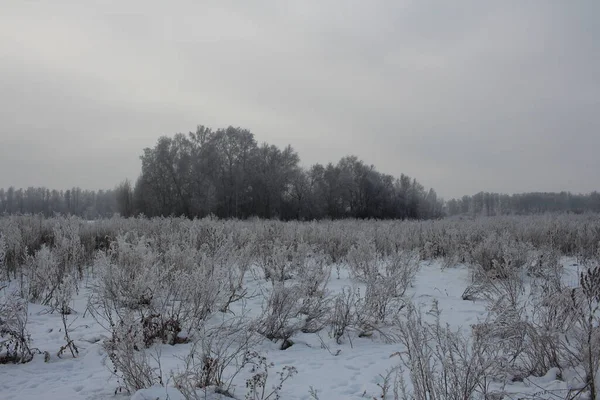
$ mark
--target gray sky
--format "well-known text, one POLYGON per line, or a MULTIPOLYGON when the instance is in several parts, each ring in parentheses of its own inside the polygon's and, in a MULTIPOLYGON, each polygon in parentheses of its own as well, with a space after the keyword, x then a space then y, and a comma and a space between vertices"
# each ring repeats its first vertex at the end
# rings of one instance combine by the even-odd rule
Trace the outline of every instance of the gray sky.
POLYGON ((125 1, 3 0, 0 15, 0 187, 19 186, 110 188, 125 178, 135 179, 139 173, 142 148, 153 146, 159 136, 191 131, 198 123, 215 128, 233 125, 251 129, 257 140, 283 146, 289 143, 299 152, 303 164, 334 162, 352 153, 385 173, 411 175, 446 198, 483 191, 515 192, 568 190, 582 193, 600 189, 600 1, 475 1, 255 0, 125 1))

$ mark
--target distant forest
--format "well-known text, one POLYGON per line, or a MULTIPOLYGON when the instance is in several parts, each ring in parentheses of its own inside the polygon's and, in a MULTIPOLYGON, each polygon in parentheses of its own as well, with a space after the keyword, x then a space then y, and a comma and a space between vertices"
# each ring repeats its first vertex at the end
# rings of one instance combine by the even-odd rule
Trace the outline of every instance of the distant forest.
POLYGON ((587 194, 573 194, 569 192, 552 193, 538 192, 508 195, 496 193, 481 192, 471 196, 464 196, 460 199, 453 199, 444 203, 444 212, 446 216, 461 215, 486 216, 507 215, 522 215, 561 212, 583 213, 588 212, 600 213, 600 193, 594 192, 587 194))
POLYGON ((403 174, 398 177, 382 173, 354 156, 344 157, 335 164, 317 164, 302 169, 298 155, 290 145, 282 149, 266 143, 258 144, 252 133, 245 129, 232 127, 214 130, 200 125, 195 132, 160 137, 155 147, 144 149, 141 158, 141 174, 134 184, 126 180, 111 190, 90 191, 77 188, 61 191, 44 188, 0 189, 0 214, 14 214, 75 215, 90 219, 108 217, 118 214, 126 217, 138 215, 202 217, 212 215, 223 218, 247 218, 251 217, 306 220, 330 218, 431 219, 457 215, 485 215, 528 214, 550 212, 600 212, 600 194, 576 195, 568 193, 532 193, 513 195, 482 193, 444 202, 433 189, 427 189, 416 180, 403 174))

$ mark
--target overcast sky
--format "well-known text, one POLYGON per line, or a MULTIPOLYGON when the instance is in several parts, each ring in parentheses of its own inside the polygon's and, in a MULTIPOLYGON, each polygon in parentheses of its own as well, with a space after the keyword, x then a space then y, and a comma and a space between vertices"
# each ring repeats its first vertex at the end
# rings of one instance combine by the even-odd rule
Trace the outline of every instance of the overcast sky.
POLYGON ((136 179, 140 169, 139 155, 144 147, 153 147, 159 136, 194 130, 199 123, 215 128, 233 125, 251 129, 258 141, 295 147, 304 165, 336 161, 352 153, 385 173, 411 175, 446 198, 484 191, 514 192, 567 190, 584 193, 600 188, 600 1, 492 1, 256 0, 124 1, 2 0, 0 19, 0 186, 107 189, 125 178, 136 179))

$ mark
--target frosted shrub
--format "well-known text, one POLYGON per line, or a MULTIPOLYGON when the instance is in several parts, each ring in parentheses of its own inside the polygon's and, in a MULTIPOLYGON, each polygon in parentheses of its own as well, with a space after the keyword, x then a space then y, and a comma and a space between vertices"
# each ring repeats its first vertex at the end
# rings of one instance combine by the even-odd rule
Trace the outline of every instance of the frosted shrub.
POLYGON ((333 299, 333 311, 331 315, 330 326, 330 334, 340 345, 344 335, 347 334, 349 329, 359 326, 364 318, 364 311, 365 305, 364 300, 361 296, 360 291, 356 288, 344 287, 340 293, 333 299))
POLYGON ((471 286, 482 297, 494 303, 499 301, 514 309, 518 308, 522 297, 525 293, 525 271, 522 269, 512 269, 509 265, 497 263, 494 268, 495 273, 499 273, 504 277, 501 279, 486 273, 481 273, 475 277, 475 284, 471 286))
POLYGON ((111 246, 109 250, 98 253, 94 262, 94 267, 97 277, 89 300, 88 309, 97 321, 106 329, 116 335, 116 329, 126 323, 139 323, 146 331, 140 331, 148 345, 158 336, 166 336, 156 332, 158 323, 162 333, 167 327, 163 320, 157 323, 155 313, 151 312, 150 305, 154 299, 155 291, 161 281, 167 279, 167 272, 161 268, 158 262, 158 258, 151 248, 143 243, 143 238, 135 243, 128 243, 125 237, 121 236, 111 246), (132 321, 124 321, 125 315, 132 321))
POLYGON ((350 271, 351 277, 362 282, 366 282, 378 275, 378 270, 380 262, 380 258, 377 253, 375 244, 372 240, 362 237, 356 245, 352 246, 347 256, 347 260, 350 271))
POLYGON ((600 369, 600 354, 598 351, 600 345, 600 264, 596 261, 583 272, 581 272, 579 281, 580 285, 580 290, 573 290, 571 295, 572 309, 575 317, 572 329, 573 346, 577 354, 578 358, 582 364, 585 372, 584 382, 590 399, 597 399, 600 394, 600 381, 599 377, 600 369))
POLYGON ((524 243, 515 241, 505 234, 501 235, 490 234, 483 242, 473 248, 470 258, 472 264, 492 278, 504 278, 506 273, 510 273, 513 270, 520 269, 529 263, 529 254, 531 247, 524 243))
POLYGON ((463 299, 473 299, 479 297, 488 300, 488 315, 485 321, 473 326, 473 335, 477 343, 494 347, 498 352, 497 374, 512 377, 522 378, 527 375, 523 366, 529 362, 522 362, 523 352, 529 339, 526 309, 527 299, 524 282, 526 271, 524 267, 514 268, 509 259, 504 258, 502 262, 493 259, 493 269, 485 271, 481 268, 475 267, 475 283, 468 287, 463 294, 463 299))
POLYGON ((198 327, 202 321, 209 317, 212 313, 223 307, 223 305, 229 298, 227 290, 226 270, 217 267, 210 258, 203 258, 194 270, 182 272, 177 272, 178 276, 174 278, 174 284, 172 289, 164 291, 164 298, 169 298, 173 299, 164 304, 169 304, 171 301, 172 306, 168 312, 178 320, 182 322, 182 327, 189 332, 198 327))
POLYGON ((94 270, 98 277, 97 285, 94 289, 94 299, 108 299, 120 307, 135 309, 149 304, 152 297, 152 290, 158 283, 160 279, 159 258, 149 245, 145 244, 143 237, 135 240, 134 243, 129 243, 124 236, 119 236, 108 251, 99 252, 94 262, 94 270))
POLYGON ((513 305, 517 304, 517 299, 522 293, 524 289, 524 280, 527 273, 527 269, 532 263, 532 252, 530 246, 508 240, 504 237, 495 239, 492 235, 473 250, 471 270, 473 284, 467 288, 463 294, 463 300, 471 300, 478 297, 497 299, 501 296, 508 296, 508 301, 513 305))
POLYGON ((51 304, 54 310, 58 310, 61 314, 66 315, 71 313, 72 309, 70 308, 70 304, 74 296, 78 290, 78 281, 76 277, 72 274, 68 274, 63 277, 59 283, 52 297, 51 304))
POLYGON ((31 340, 27 328, 28 303, 14 292, 8 292, 7 288, 0 286, 0 364, 9 363, 25 363, 33 360, 33 352, 31 348, 31 340))
POLYGON ((298 271, 302 269, 307 257, 311 250, 309 245, 304 242, 295 241, 287 243, 277 239, 271 242, 259 242, 257 248, 258 262, 264 273, 265 279, 270 280, 273 284, 291 279, 298 271))
POLYGON ((555 249, 548 246, 543 246, 541 248, 531 252, 531 260, 527 266, 527 275, 533 278, 541 279, 548 282, 552 282, 556 285, 560 285, 560 281, 563 274, 564 268, 560 261, 560 253, 555 249))
POLYGON ((5 236, 0 232, 0 267, 3 271, 7 268, 6 264, 6 260, 8 245, 5 236))
POLYGON ((121 227, 125 222, 125 220, 117 217, 113 217, 109 219, 96 220, 92 223, 80 223, 79 228, 79 238, 82 248, 83 253, 82 256, 83 259, 82 264, 87 265, 91 265, 93 262, 97 251, 103 251, 109 249, 110 243, 114 241, 120 229, 126 230, 121 227))
POLYGON ((59 282, 56 282, 56 277, 59 273, 58 268, 58 264, 51 249, 45 245, 32 256, 27 257, 24 270, 25 280, 22 290, 28 290, 23 294, 33 302, 40 302, 46 305, 51 299, 51 295, 57 287, 59 282))
POLYGON ((534 371, 525 371, 529 360, 525 360, 526 355, 524 352, 529 341, 528 330, 529 326, 525 318, 525 310, 523 306, 514 307, 501 298, 491 306, 486 321, 472 326, 472 334, 476 343, 492 347, 497 351, 494 374, 509 380, 520 380, 529 375, 534 371))
POLYGON ((333 263, 338 263, 343 261, 346 257, 351 246, 352 242, 346 234, 345 231, 336 224, 329 222, 326 230, 318 240, 318 243, 322 246, 324 251, 331 259, 333 263))
POLYGON ((174 264, 167 259, 167 264, 158 266, 161 270, 162 278, 157 282, 152 291, 153 295, 147 307, 151 312, 166 321, 177 321, 178 326, 189 333, 194 329, 219 306, 220 300, 224 294, 225 282, 224 269, 220 266, 218 261, 204 253, 191 248, 183 248, 180 252, 183 262, 179 264, 174 264))
POLYGON ((257 331, 268 339, 273 340, 283 340, 282 346, 285 347, 291 336, 302 328, 302 321, 298 318, 301 307, 301 289, 297 286, 287 287, 280 283, 276 283, 273 287, 262 315, 256 323, 257 331))
POLYGON ((410 371, 411 391, 404 385, 400 388, 402 397, 418 400, 460 400, 476 398, 487 398, 487 382, 495 361, 493 353, 486 347, 486 343, 474 341, 460 331, 454 331, 440 323, 440 312, 435 302, 431 313, 434 318, 434 322, 426 322, 420 309, 409 303, 406 309, 406 319, 398 319, 399 339, 406 349, 395 354, 401 358, 402 366, 410 371))
POLYGON ((18 225, 18 220, 14 217, 5 217, 0 219, 0 231, 4 243, 3 246, 4 260, 3 258, 4 272, 8 281, 11 277, 11 272, 15 277, 16 275, 18 267, 23 260, 26 254, 26 250, 21 231, 18 225))
POLYGON ((300 313, 304 315, 305 319, 304 325, 302 329, 303 332, 317 332, 324 328, 328 321, 331 310, 331 299, 327 288, 331 275, 332 269, 332 265, 328 262, 328 258, 322 254, 310 254, 306 260, 305 266, 299 270, 298 274, 299 286, 302 299, 302 303, 300 313))
POLYGON ((245 298, 247 294, 247 290, 244 286, 244 279, 250 267, 250 248, 243 248, 234 253, 236 257, 229 266, 224 267, 224 274, 226 275, 225 282, 226 287, 224 289, 225 294, 222 298, 219 311, 223 312, 227 312, 232 304, 245 298))
POLYGON ((70 218, 59 220, 54 223, 53 230, 53 239, 54 243, 53 250, 57 261, 63 270, 68 271, 77 271, 80 280, 83 276, 84 248, 80 240, 79 227, 79 220, 76 218, 70 218))
POLYGON ((214 221, 210 219, 204 219, 194 223, 194 229, 197 233, 195 240, 197 248, 203 247, 207 251, 209 255, 213 256, 218 251, 223 248, 223 243, 229 236, 226 228, 224 222, 214 221))
POLYGON ((350 266, 352 277, 366 284, 364 303, 361 316, 364 323, 374 326, 381 323, 385 323, 387 319, 399 311, 404 307, 404 296, 407 290, 412 284, 419 269, 419 260, 416 252, 406 251, 392 251, 389 256, 383 257, 377 255, 371 242, 362 239, 348 254, 348 262, 350 266))
POLYGON ((256 241, 256 253, 258 266, 262 269, 265 279, 274 282, 281 282, 292 277, 288 271, 286 271, 288 261, 286 257, 285 250, 279 241, 275 242, 262 242, 256 241))
POLYGON ((21 291, 25 297, 33 302, 50 306, 64 314, 70 314, 70 309, 69 304, 78 289, 78 281, 74 271, 67 270, 64 264, 60 264, 53 250, 42 244, 42 247, 32 256, 27 257, 24 268, 24 277, 22 281, 21 291))
POLYGON ((284 366, 281 371, 277 372, 278 382, 272 385, 270 389, 267 388, 269 380, 269 370, 274 367, 274 363, 269 363, 265 357, 255 352, 249 352, 246 356, 246 363, 252 366, 251 370, 252 376, 246 380, 246 387, 247 391, 245 396, 245 400, 280 400, 281 396, 280 392, 283 388, 285 382, 297 374, 296 368, 292 366, 284 366))
POLYGON ((252 347, 258 342, 257 337, 246 323, 241 318, 232 318, 215 327, 202 329, 198 340, 193 343, 189 353, 185 358, 183 371, 173 374, 175 385, 184 395, 188 399, 203 399, 210 387, 216 392, 232 397, 234 379, 243 369, 247 361, 246 356, 252 347))
POLYGON ((475 340, 484 341, 497 350, 497 364, 495 370, 497 375, 514 380, 521 380, 530 375, 543 376, 553 368, 563 369, 581 364, 574 356, 568 337, 572 336, 571 330, 576 324, 572 303, 572 291, 563 286, 559 279, 550 274, 543 273, 531 281, 531 290, 528 295, 523 291, 517 291, 522 280, 511 278, 495 283, 495 291, 489 292, 491 301, 487 321, 473 326, 473 332, 475 340))
POLYGON ((135 320, 131 312, 127 312, 123 316, 119 323, 115 325, 112 334, 111 339, 104 342, 104 347, 108 354, 109 359, 112 365, 112 372, 118 379, 121 385, 115 392, 124 389, 131 393, 141 389, 148 388, 156 384, 162 384, 162 378, 160 373, 157 369, 151 365, 144 341, 143 327, 141 323, 135 320))
POLYGON ((586 223, 579 226, 577 230, 576 229, 577 235, 576 240, 570 241, 576 243, 578 256, 582 261, 596 260, 600 249, 600 224, 589 223, 592 221, 586 221, 586 223))
POLYGON ((400 297, 394 295, 395 287, 394 282, 381 277, 375 277, 367 282, 364 301, 365 305, 363 317, 365 322, 375 325, 381 323, 385 323, 387 318, 399 312, 404 306, 404 300, 400 297))
POLYGON ((416 252, 406 251, 396 251, 383 261, 383 276, 385 280, 389 282, 389 289, 393 297, 403 297, 407 289, 412 286, 413 283, 420 268, 420 263, 416 252))
POLYGON ((100 276, 90 300, 90 310, 98 320, 102 320, 105 327, 110 330, 119 320, 124 311, 133 310, 137 320, 143 324, 146 344, 149 347, 156 338, 165 343, 174 344, 180 341, 179 334, 184 331, 191 332, 199 326, 201 322, 217 309, 227 296, 225 268, 217 254, 212 257, 205 253, 189 247, 179 248, 171 246, 165 255, 160 256, 145 244, 146 239, 141 238, 135 243, 128 243, 120 237, 117 245, 112 246, 110 252, 100 252, 94 266, 100 276))
POLYGON ((517 371, 517 375, 515 379, 525 376, 544 376, 549 371, 554 368, 561 370, 566 367, 575 365, 574 360, 564 341, 564 331, 546 329, 544 326, 533 323, 519 325, 525 329, 524 342, 517 349, 523 351, 515 361, 516 365, 510 366, 512 371, 517 371))
POLYGON ((497 350, 495 373, 517 381, 531 375, 542 376, 555 367, 561 371, 567 368, 582 369, 585 373, 580 377, 590 399, 597 394, 598 383, 596 378, 600 364, 596 349, 600 346, 600 335, 597 327, 599 323, 597 294, 600 281, 600 273, 593 267, 580 275, 580 287, 573 289, 558 287, 552 279, 534 282, 531 294, 528 299, 521 299, 518 309, 499 299, 493 306, 487 322, 474 326, 474 336, 476 340, 485 342, 497 350), (525 313, 526 303, 532 311, 525 313))
POLYGON ((328 262, 328 258, 322 254, 318 253, 311 253, 305 257, 305 262, 302 268, 298 269, 297 279, 300 283, 303 294, 309 297, 318 296, 324 293, 331 276, 332 269, 332 265, 328 262))
POLYGON ((468 242, 465 237, 465 232, 468 228, 468 226, 462 229, 458 229, 447 221, 434 222, 423 223, 428 225, 428 229, 426 229, 422 245, 420 248, 421 259, 425 260, 442 259, 446 261, 446 266, 451 266, 456 264, 465 262, 465 255, 467 254, 468 242))
POLYGON ((401 222, 391 221, 380 221, 379 223, 371 225, 374 229, 373 235, 373 239, 377 253, 383 257, 387 257, 398 250, 397 235, 398 230, 402 230, 401 222))
POLYGON ((222 312, 226 312, 232 304, 243 299, 248 294, 243 285, 245 276, 250 267, 252 252, 251 246, 239 248, 236 244, 232 233, 221 233, 218 242, 211 245, 203 243, 198 251, 188 248, 183 251, 191 258, 183 272, 197 276, 194 281, 202 290, 195 290, 194 302, 204 301, 203 309, 211 311, 216 307, 222 312))
POLYGON ((426 241, 421 251, 421 258, 424 260, 433 260, 438 258, 442 258, 445 255, 438 242, 426 241))

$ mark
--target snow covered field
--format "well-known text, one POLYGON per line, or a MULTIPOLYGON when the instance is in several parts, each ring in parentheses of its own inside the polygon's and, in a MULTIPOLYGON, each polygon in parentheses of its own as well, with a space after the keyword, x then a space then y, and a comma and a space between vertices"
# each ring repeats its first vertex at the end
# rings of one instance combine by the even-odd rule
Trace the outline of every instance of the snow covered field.
MULTIPOLYGON (((197 399, 229 398, 215 393, 219 387, 238 399, 403 399, 400 387, 404 382, 408 396, 418 398, 414 356, 423 354, 437 373, 470 366, 481 371, 481 376, 472 378, 474 389, 466 398, 544 399, 586 397, 584 368, 576 363, 578 356, 556 355, 564 365, 543 371, 521 377, 516 373, 532 363, 532 357, 511 348, 517 337, 488 334, 485 349, 475 355, 474 327, 497 327, 504 322, 542 327, 541 313, 546 313, 547 325, 556 327, 558 337, 577 333, 560 330, 550 313, 539 305, 557 293, 548 293, 545 284, 559 275, 561 289, 579 287, 579 273, 586 269, 576 257, 557 256, 558 264, 546 263, 538 275, 533 275, 527 265, 541 265, 539 248, 528 248, 527 264, 506 275, 481 280, 474 265, 476 244, 468 252, 474 256, 464 262, 416 258, 418 251, 396 250, 384 256, 370 240, 364 243, 352 239, 347 251, 335 261, 314 246, 287 237, 288 231, 259 239, 242 224, 246 236, 231 239, 236 230, 221 230, 202 237, 203 225, 192 241, 189 225, 181 236, 148 231, 118 237, 112 251, 99 248, 86 268, 68 262, 84 258, 79 221, 59 221, 51 252, 28 258, 21 268, 22 276, 0 285, 3 302, 8 305, 11 292, 28 298, 26 327, 34 354, 31 362, 0 365, 0 399, 172 399, 182 399, 191 382, 197 399), (150 388, 133 390, 109 355, 150 368, 137 370, 150 388), (139 330, 149 329, 148 325, 182 317, 181 326, 148 339, 139 330), (418 328, 427 340, 430 352, 407 348, 407 344, 418 346, 418 328), (448 361, 453 345, 464 346, 464 360, 448 361), (217 378, 209 368, 226 359, 231 361, 217 378), (149 296, 137 305, 124 306, 127 296, 149 296), (134 349, 109 343, 129 338, 134 349), (193 308, 181 307, 184 297, 198 302, 193 308), (264 394, 260 385, 264 370, 268 372, 264 394), (51 286, 58 270, 63 274, 55 287, 51 286), (341 325, 343 310, 352 315, 341 325), (112 327, 105 317, 116 314, 112 327), (272 391, 281 378, 285 378, 279 390, 272 391), (114 299, 97 298, 113 292, 114 299), (511 309, 504 300, 513 296, 511 309), (65 323, 72 346, 65 338, 65 323), (506 312, 518 313, 511 321, 506 312), (194 312, 206 306, 201 316, 194 312), (69 314, 62 315, 66 303, 69 314), (436 309, 441 322, 436 324, 436 309)), ((503 248, 505 258, 494 261, 507 264, 495 271, 507 271, 510 256, 515 261, 520 250, 503 248)), ((2 237, 5 255, 10 246, 5 224, 2 237)), ((430 399, 459 398, 457 393, 440 396, 439 392, 430 399)), ((532 338, 521 336, 519 346, 530 346, 532 338)), ((453 378, 449 374, 430 377, 439 384, 438 377, 453 378)), ((217 225, 208 221, 209 231, 217 225)), ((593 311, 593 328, 598 325, 593 311)))

